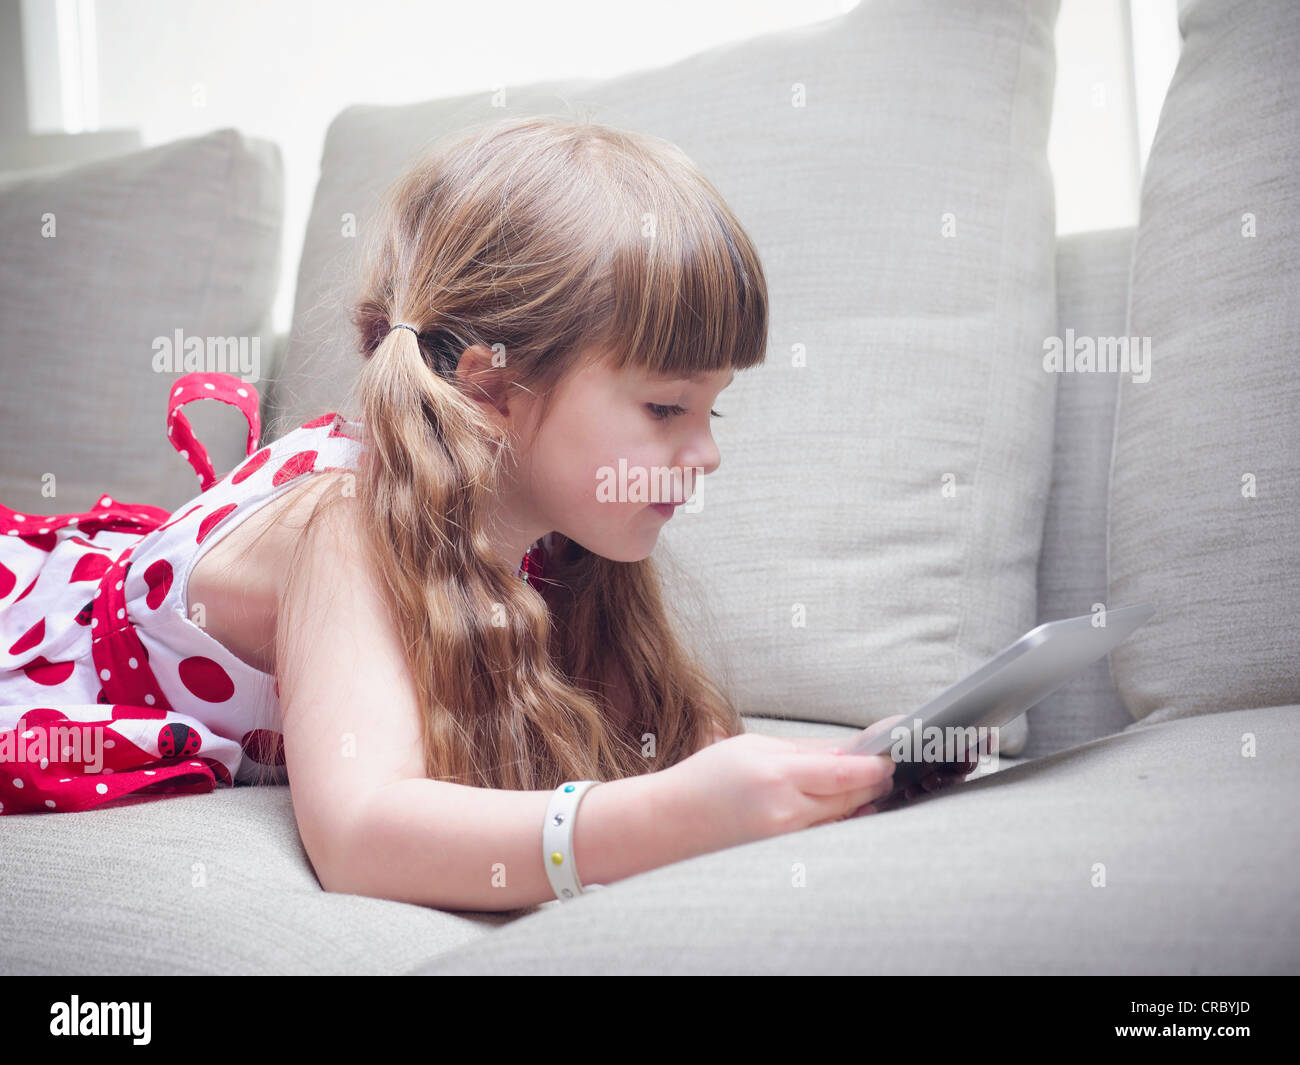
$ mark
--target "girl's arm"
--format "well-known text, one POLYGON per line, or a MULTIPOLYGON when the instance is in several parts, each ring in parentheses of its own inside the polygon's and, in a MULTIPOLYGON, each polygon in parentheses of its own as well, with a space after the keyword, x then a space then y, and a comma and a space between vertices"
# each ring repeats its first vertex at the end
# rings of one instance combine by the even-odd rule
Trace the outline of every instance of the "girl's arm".
POLYGON ((711 745, 725 739, 730 738, 721 729, 715 726, 710 737, 698 750, 702 750, 711 745))
MULTIPOLYGON (((482 789, 424 777, 418 701, 386 606, 362 562, 349 505, 332 510, 304 558, 291 599, 282 604, 280 617, 295 627, 289 643, 298 650, 277 663, 287 767, 294 811, 303 843, 322 886, 329 891, 392 899, 454 910, 514 910, 554 899, 543 863, 542 826, 551 792, 482 789)), ((601 784, 584 797, 576 824, 573 856, 582 883, 609 883, 698 853, 673 826, 679 824, 673 781, 658 772, 601 784)))
MULTIPOLYGON (((364 814, 356 822, 344 863, 333 872, 325 889, 432 906, 445 910, 498 911, 531 907, 556 898, 545 872, 541 831, 552 792, 484 789, 424 778, 410 778, 387 784, 369 797, 364 814)), ((679 825, 672 782, 658 772, 604 783, 590 790, 581 803, 574 832, 573 858, 582 884, 606 884, 701 853, 673 826, 679 825)))

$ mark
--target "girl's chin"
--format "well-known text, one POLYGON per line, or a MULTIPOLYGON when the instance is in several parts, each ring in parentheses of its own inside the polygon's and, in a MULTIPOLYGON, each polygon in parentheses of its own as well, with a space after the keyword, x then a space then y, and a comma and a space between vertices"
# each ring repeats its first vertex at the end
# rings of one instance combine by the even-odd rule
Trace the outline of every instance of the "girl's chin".
POLYGON ((590 537, 585 539, 569 537, 593 553, 614 562, 635 562, 644 560, 652 554, 659 539, 659 531, 668 521, 650 505, 639 503, 628 524, 620 530, 612 531, 612 536, 590 537))

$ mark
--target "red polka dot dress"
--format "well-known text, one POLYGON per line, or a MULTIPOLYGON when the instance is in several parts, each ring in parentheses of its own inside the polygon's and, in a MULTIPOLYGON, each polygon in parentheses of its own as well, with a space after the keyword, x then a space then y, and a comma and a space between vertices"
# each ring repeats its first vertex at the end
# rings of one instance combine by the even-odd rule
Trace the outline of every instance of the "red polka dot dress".
POLYGON ((242 661, 191 619, 185 598, 190 572, 202 555, 261 506, 310 474, 330 469, 356 469, 360 457, 359 426, 333 413, 314 419, 259 450, 258 393, 253 386, 223 373, 190 373, 178 379, 168 399, 167 438, 197 473, 202 493, 170 514, 160 508, 103 497, 86 513, 35 516, 0 506, 0 816, 22 812, 66 812, 163 795, 206 792, 235 782, 286 781, 275 678, 242 661), (198 399, 214 399, 237 406, 249 422, 246 460, 219 480, 181 408, 198 399))

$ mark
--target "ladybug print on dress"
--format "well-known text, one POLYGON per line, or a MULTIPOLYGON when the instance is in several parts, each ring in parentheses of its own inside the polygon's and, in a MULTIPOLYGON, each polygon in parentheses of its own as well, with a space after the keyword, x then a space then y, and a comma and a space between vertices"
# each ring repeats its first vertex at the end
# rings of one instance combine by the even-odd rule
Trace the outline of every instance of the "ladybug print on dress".
POLYGON ((183 723, 166 724, 159 732, 157 741, 160 753, 164 758, 193 755, 199 751, 202 741, 200 734, 183 723))

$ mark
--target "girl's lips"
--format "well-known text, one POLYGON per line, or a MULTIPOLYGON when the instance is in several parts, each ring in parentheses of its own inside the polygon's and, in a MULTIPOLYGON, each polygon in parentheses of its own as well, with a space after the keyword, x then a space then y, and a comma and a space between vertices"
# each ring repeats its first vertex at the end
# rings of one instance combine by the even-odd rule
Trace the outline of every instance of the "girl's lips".
POLYGON ((667 518, 671 517, 675 511, 676 507, 682 504, 658 503, 653 503, 648 505, 658 513, 667 518))

